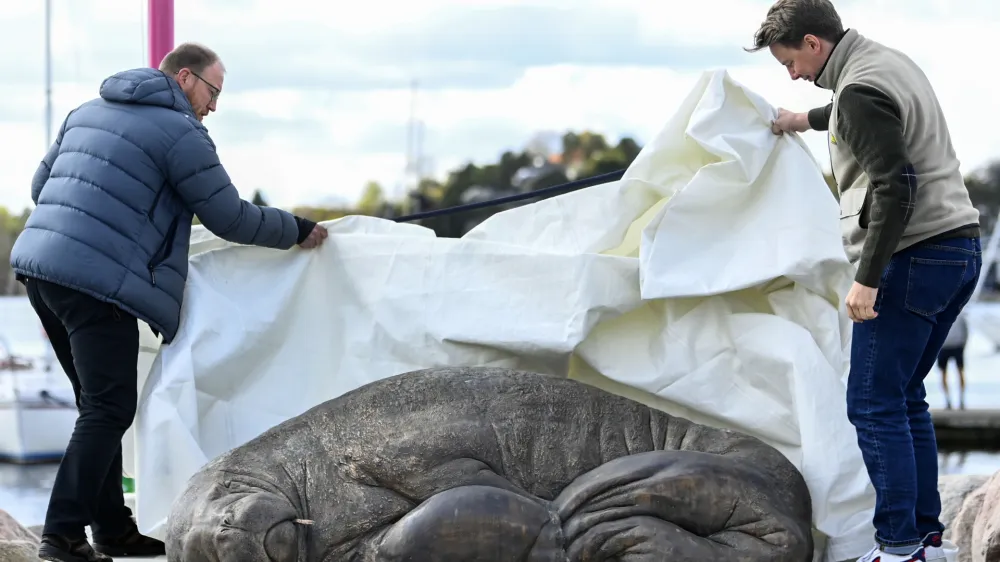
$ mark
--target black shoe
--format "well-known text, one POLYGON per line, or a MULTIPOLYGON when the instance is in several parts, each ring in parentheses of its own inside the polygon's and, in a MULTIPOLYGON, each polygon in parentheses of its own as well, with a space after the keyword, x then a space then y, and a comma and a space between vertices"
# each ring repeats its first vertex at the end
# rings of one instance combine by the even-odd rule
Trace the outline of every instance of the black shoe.
POLYGON ((117 538, 100 537, 94 536, 94 548, 97 552, 116 557, 145 557, 166 555, 165 544, 161 541, 141 534, 135 524, 130 520, 131 525, 126 532, 117 538))
POLYGON ((56 535, 47 534, 42 537, 38 555, 41 560, 56 562, 113 562, 112 558, 103 554, 96 552, 85 538, 72 540, 56 535))

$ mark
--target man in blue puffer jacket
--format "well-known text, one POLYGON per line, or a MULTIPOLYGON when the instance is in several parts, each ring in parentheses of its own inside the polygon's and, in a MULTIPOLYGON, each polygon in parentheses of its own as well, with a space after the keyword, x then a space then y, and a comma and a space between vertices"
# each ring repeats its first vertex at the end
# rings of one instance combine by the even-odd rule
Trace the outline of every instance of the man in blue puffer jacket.
POLYGON ((121 438, 133 421, 137 404, 136 371, 139 341, 137 318, 143 320, 169 344, 176 334, 188 268, 188 248, 193 215, 212 233, 231 242, 281 249, 318 246, 327 235, 325 228, 276 208, 259 207, 241 199, 219 159, 202 119, 215 109, 226 72, 217 54, 198 44, 182 44, 165 57, 159 69, 130 69, 107 78, 100 87, 100 96, 70 112, 32 180, 32 198, 36 205, 11 252, 11 265, 22 282, 60 361, 76 392, 79 418, 54 482, 39 553, 41 559, 64 562, 107 561, 110 556, 147 556, 164 554, 163 542, 140 535, 123 500, 121 438), (91 547, 84 532, 90 524, 95 543, 91 547))

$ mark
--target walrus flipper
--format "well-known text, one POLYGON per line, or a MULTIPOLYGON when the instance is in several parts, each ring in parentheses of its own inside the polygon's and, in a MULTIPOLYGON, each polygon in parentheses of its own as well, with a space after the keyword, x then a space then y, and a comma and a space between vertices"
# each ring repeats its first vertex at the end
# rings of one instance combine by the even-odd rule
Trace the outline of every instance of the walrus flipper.
POLYGON ((383 562, 442 562, 448 560, 485 560, 500 562, 572 562, 599 561, 632 562, 702 562, 708 560, 790 562, 809 561, 813 547, 809 526, 789 516, 781 498, 770 493, 774 485, 753 467, 722 456, 690 451, 653 451, 617 458, 577 478, 552 502, 535 501, 507 490, 485 486, 460 486, 435 495, 405 516, 382 535, 374 559, 383 562))
POLYGON ((479 560, 521 562, 565 562, 566 558, 562 545, 561 529, 549 508, 544 504, 503 489, 484 486, 462 486, 437 494, 406 515, 384 534, 373 558, 381 562, 442 562, 448 560, 479 560))
POLYGON ((727 457, 691 451, 668 450, 641 453, 615 459, 581 476, 568 485, 553 503, 558 518, 562 521, 568 559, 572 561, 670 562, 737 561, 802 562, 812 559, 813 542, 809 523, 787 515, 794 512, 774 493, 774 482, 753 467, 727 457))

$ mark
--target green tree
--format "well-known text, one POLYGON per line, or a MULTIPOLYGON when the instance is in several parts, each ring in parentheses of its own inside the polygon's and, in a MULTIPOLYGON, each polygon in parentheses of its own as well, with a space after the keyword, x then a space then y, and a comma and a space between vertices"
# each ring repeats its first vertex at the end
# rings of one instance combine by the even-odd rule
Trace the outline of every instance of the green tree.
POLYGON ((23 286, 16 282, 15 275, 9 265, 11 252, 15 241, 22 230, 30 213, 27 209, 20 214, 13 213, 4 207, 0 206, 0 295, 23 294, 23 286))
POLYGON ((969 175, 964 179, 971 198, 974 205, 987 207, 991 209, 1000 209, 1000 159, 969 175))
POLYGON ((620 139, 616 148, 624 157, 627 162, 631 163, 639 154, 642 148, 632 137, 624 137, 620 139))
POLYGON ((386 202, 383 189, 377 182, 369 181, 364 188, 357 206, 359 212, 368 215, 376 216, 386 202))
POLYGON ((596 153, 593 158, 587 160, 583 168, 583 176, 588 177, 605 174, 620 170, 628 167, 631 162, 623 152, 616 148, 596 153))
MULTIPOLYGON (((531 187, 532 191, 536 191, 567 183, 570 181, 563 169, 554 169, 548 173, 539 177, 532 183, 531 187)), ((559 193, 549 195, 545 195, 533 200, 536 201, 545 199, 559 195, 559 193)))
POLYGON ((565 134, 563 138, 563 145, 564 159, 567 157, 584 161, 589 160, 604 151, 608 150, 609 146, 603 135, 589 131, 585 131, 578 134, 572 131, 565 134))
MULTIPOLYGON (((630 165, 642 148, 633 138, 625 137, 612 147, 603 135, 590 131, 569 131, 561 136, 562 154, 551 154, 549 148, 553 133, 540 133, 533 136, 520 153, 509 151, 502 153, 497 162, 483 165, 467 163, 451 171, 443 184, 425 179, 409 196, 410 201, 419 201, 421 211, 451 208, 461 205, 468 190, 476 186, 494 190, 498 197, 513 190, 513 178, 523 168, 536 166, 539 158, 551 162, 562 162, 542 176, 537 176, 527 184, 519 184, 518 189, 538 190, 568 182, 571 170, 578 178, 620 170, 630 165)), ((441 237, 462 237, 469 223, 475 223, 505 209, 529 203, 534 200, 451 214, 422 220, 421 225, 434 230, 441 237)))
POLYGON ((443 196, 445 189, 445 185, 435 179, 429 178, 423 178, 419 183, 416 191, 431 202, 438 202, 443 196))

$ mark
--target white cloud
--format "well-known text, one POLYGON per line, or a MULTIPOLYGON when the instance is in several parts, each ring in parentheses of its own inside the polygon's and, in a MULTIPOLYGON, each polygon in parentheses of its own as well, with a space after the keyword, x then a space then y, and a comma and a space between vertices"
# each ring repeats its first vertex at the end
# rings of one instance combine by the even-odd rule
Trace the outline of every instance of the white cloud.
MULTIPOLYGON (((493 161, 504 150, 521 148, 537 130, 593 129, 614 138, 629 134, 644 142, 662 127, 703 69, 726 67, 735 78, 776 105, 801 110, 828 103, 831 94, 806 83, 793 83, 767 53, 743 54, 770 3, 757 0, 712 0, 683 4, 637 0, 425 0, 409 3, 375 0, 350 5, 304 1, 176 0, 176 39, 206 42, 221 51, 229 70, 219 112, 206 120, 233 180, 247 198, 260 187, 275 205, 289 206, 337 197, 355 200, 366 180, 378 180, 391 190, 402 178, 412 78, 424 83, 417 100, 418 117, 425 123, 424 151, 440 173, 469 159, 493 161), (526 18, 511 29, 511 5, 531 8, 553 35, 551 40, 526 18), (506 22, 496 29, 447 27, 475 20, 506 22)), ((1000 116, 993 110, 996 88, 978 53, 989 52, 988 40, 1000 27, 999 5, 988 1, 888 0, 868 3, 844 1, 841 12, 846 24, 913 57, 924 68, 941 98, 964 169, 971 170, 1000 155, 1000 116)), ((111 73, 145 64, 144 2, 129 0, 54 0, 55 128, 71 108, 95 95, 101 80, 111 73)), ((21 55, 0 61, 0 74, 10 78, 1 84, 0 135, 8 141, 0 155, 0 204, 17 209, 29 205, 29 180, 45 149, 41 2, 14 3, 0 14, 0 51, 21 55)), ((807 132, 805 139, 821 164, 829 162, 823 134, 807 132)))

